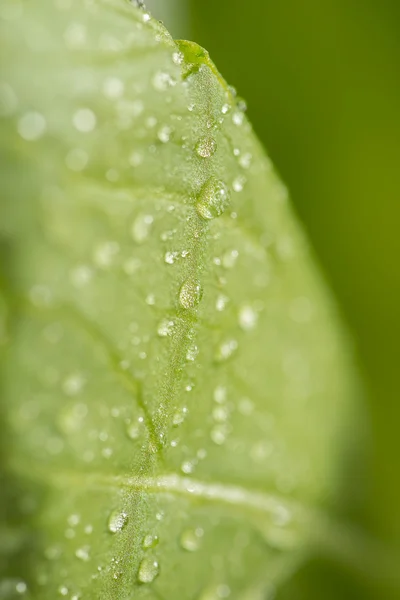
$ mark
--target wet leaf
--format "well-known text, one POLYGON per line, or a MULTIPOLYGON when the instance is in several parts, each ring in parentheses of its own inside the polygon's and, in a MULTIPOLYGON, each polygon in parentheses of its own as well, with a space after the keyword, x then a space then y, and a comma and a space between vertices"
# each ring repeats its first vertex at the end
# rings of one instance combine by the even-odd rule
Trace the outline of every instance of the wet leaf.
POLYGON ((220 76, 204 50, 189 42, 176 42, 145 12, 122 0, 7 2, 1 5, 1 176, 4 190, 1 208, 2 269, 3 418, 4 506, 7 516, 0 597, 66 598, 263 599, 290 576, 326 534, 327 520, 323 515, 340 493, 342 463, 355 388, 350 355, 331 300, 315 267, 306 239, 292 214, 286 191, 257 141, 244 114, 245 107, 220 76))

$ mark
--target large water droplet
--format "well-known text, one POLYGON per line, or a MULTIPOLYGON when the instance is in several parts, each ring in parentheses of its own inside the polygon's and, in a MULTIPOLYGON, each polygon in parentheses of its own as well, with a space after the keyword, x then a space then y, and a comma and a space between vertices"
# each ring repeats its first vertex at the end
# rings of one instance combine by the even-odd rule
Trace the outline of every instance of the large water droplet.
POLYGON ((108 525, 108 529, 111 533, 115 533, 120 532, 124 528, 128 521, 128 517, 127 513, 119 510, 115 510, 109 515, 108 525))
POLYGON ((241 328, 245 331, 249 331, 255 328, 257 324, 258 317, 258 313, 250 306, 245 305, 240 308, 239 313, 239 324, 241 328))
POLYGON ((220 361, 224 361, 230 358, 236 351, 238 347, 238 343, 236 340, 232 339, 221 344, 217 351, 216 358, 220 361))
POLYGON ((200 547, 201 543, 201 539, 204 533, 200 527, 195 529, 188 529, 183 532, 180 538, 180 543, 182 548, 190 552, 196 552, 200 547))
POLYGON ((202 158, 208 158, 212 156, 216 152, 217 148, 217 144, 214 138, 207 136, 200 139, 196 145, 195 149, 198 156, 202 158))
POLYGON ((147 534, 144 538, 142 544, 143 548, 146 549, 153 548, 157 546, 159 542, 159 539, 157 535, 151 534, 147 534))
POLYGON ((152 80, 153 87, 158 91, 162 92, 167 90, 167 89, 176 85, 176 81, 169 73, 160 71, 155 74, 152 80))
POLYGON ((19 119, 18 124, 18 132, 22 138, 28 141, 35 141, 42 137, 46 130, 47 125, 45 117, 38 112, 32 111, 33 112, 28 112, 19 119))
POLYGON ((216 303, 216 307, 217 311, 221 312, 225 309, 228 302, 229 302, 229 298, 227 296, 220 294, 217 298, 216 303))
POLYGON ((124 91, 124 83, 121 79, 114 77, 108 77, 103 84, 103 93, 107 98, 111 99, 115 99, 119 98, 123 95, 124 91))
POLYGON ((174 330, 174 321, 173 321, 169 319, 163 319, 159 324, 157 330, 157 334, 161 337, 167 337, 172 335, 174 330))
POLYGON ((173 418, 173 424, 174 426, 178 426, 183 423, 188 413, 188 411, 187 407, 183 407, 182 409, 179 409, 174 413, 173 418))
POLYGON ((191 309, 198 305, 202 297, 202 289, 200 283, 196 280, 191 279, 184 282, 181 287, 179 294, 179 301, 181 306, 186 309, 191 309))
POLYGON ((75 551, 75 556, 81 560, 87 563, 90 559, 90 546, 84 546, 79 548, 75 551))
POLYGON ((156 577, 158 576, 159 572, 159 565, 157 561, 151 558, 144 558, 140 564, 138 574, 138 578, 139 582, 144 583, 149 583, 153 582, 156 577))
POLYGON ((238 176, 233 180, 232 185, 233 190, 238 193, 242 191, 243 191, 245 185, 247 180, 246 179, 244 176, 238 176))
POLYGON ((149 234, 151 226, 154 220, 152 215, 143 214, 138 215, 133 224, 131 229, 131 233, 134 240, 138 243, 143 243, 147 238, 149 234))
POLYGON ((188 349, 186 355, 186 359, 193 362, 195 361, 199 353, 199 350, 197 346, 193 344, 188 349))
POLYGON ((194 463, 190 461, 184 461, 181 465, 181 469, 183 473, 188 474, 192 473, 194 470, 194 463))
POLYGON ((205 219, 213 219, 223 214, 229 204, 229 192, 227 187, 223 181, 214 178, 210 178, 203 187, 199 195, 196 206, 198 214, 205 219))
POLYGON ((97 120, 96 116, 92 110, 88 108, 81 108, 76 111, 73 116, 73 124, 78 131, 82 133, 88 133, 94 130, 96 126, 97 120))

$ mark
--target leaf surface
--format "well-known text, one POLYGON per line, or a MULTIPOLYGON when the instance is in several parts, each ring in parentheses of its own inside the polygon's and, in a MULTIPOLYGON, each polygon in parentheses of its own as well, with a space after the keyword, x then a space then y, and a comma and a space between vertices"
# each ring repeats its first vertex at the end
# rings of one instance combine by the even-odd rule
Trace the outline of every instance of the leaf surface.
POLYGON ((1 6, 1 176, 2 304, 4 453, 7 521, 2 597, 67 598, 264 599, 308 554, 311 538, 325 535, 322 514, 334 502, 340 485, 341 460, 355 389, 350 355, 333 306, 314 264, 309 247, 291 211, 286 191, 253 134, 242 108, 202 48, 188 42, 174 42, 160 24, 123 0, 19 2, 8 1, 1 6))

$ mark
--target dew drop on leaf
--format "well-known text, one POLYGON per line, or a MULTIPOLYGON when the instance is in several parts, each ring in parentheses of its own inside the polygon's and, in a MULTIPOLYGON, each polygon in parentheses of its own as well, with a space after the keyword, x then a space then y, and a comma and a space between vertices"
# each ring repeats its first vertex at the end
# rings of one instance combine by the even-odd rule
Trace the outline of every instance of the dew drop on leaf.
POLYGON ((198 214, 205 219, 212 219, 218 217, 223 214, 229 204, 229 192, 227 187, 223 181, 214 178, 210 178, 203 187, 199 195, 196 206, 198 214))
POLYGON ((175 322, 170 319, 163 319, 159 324, 157 330, 157 332, 158 336, 163 337, 167 337, 171 335, 172 335, 174 328, 174 323, 175 322))
POLYGON ((94 130, 96 126, 97 120, 96 116, 92 110, 88 108, 81 108, 76 111, 73 116, 73 125, 79 132, 84 133, 88 133, 94 130))
POLYGON ((202 158, 208 158, 212 156, 216 152, 217 148, 217 144, 213 137, 202 137, 197 143, 195 149, 198 156, 202 158))
POLYGON ((145 557, 141 562, 139 567, 138 576, 138 581, 141 583, 149 583, 153 582, 156 577, 158 576, 159 572, 159 565, 157 561, 153 558, 145 557))
POLYGON ((191 279, 184 282, 181 287, 179 294, 179 302, 182 307, 188 310, 193 308, 198 305, 202 297, 202 288, 199 282, 191 279))
POLYGON ((246 178, 242 176, 238 176, 233 180, 232 185, 233 190, 238 193, 242 191, 243 191, 244 187, 246 183, 246 178))
POLYGON ((200 548, 201 544, 201 540, 203 535, 203 531, 200 527, 196 529, 187 529, 182 532, 180 539, 180 544, 183 549, 190 552, 195 552, 200 548))
POLYGON ((240 308, 239 313, 239 324, 241 328, 245 331, 249 331, 255 328, 257 324, 258 316, 257 312, 250 306, 245 305, 240 308))
POLYGON ((238 347, 238 342, 233 339, 227 341, 222 343, 219 347, 216 354, 216 359, 221 362, 229 359, 236 351, 238 347))
POLYGON ((108 529, 111 533, 115 533, 120 532, 124 528, 128 521, 128 517, 127 513, 122 511, 114 510, 110 515, 108 521, 108 529))
POLYGON ((186 417, 188 410, 185 406, 183 409, 180 409, 175 412, 173 416, 173 424, 174 426, 178 426, 183 423, 186 417))
POLYGON ((139 244, 144 242, 148 238, 150 231, 151 226, 154 220, 152 215, 144 214, 139 214, 136 218, 132 225, 131 232, 133 240, 139 244))
POLYGON ((147 534, 144 538, 142 544, 143 548, 146 549, 153 548, 157 546, 159 542, 159 539, 157 535, 151 534, 147 534))
POLYGON ((28 112, 19 119, 18 124, 18 132, 22 138, 28 141, 35 141, 42 137, 46 130, 47 125, 45 117, 41 114, 37 112, 33 111, 32 112, 28 112))
POLYGON ((84 546, 79 548, 75 551, 75 556, 81 560, 87 563, 90 559, 90 547, 88 546, 84 546))

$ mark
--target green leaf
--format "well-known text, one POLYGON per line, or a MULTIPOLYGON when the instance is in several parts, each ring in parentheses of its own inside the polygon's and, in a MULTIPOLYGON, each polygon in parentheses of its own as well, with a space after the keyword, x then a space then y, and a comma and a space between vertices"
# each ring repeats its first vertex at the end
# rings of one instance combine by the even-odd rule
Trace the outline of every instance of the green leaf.
POLYGON ((356 385, 348 346, 305 239, 290 209, 287 192, 254 136, 243 110, 203 49, 190 42, 173 42, 166 31, 144 12, 122 0, 7 2, 1 5, 1 176, 4 194, 1 204, 3 388, 5 510, 7 514, 2 561, 6 577, 0 585, 0 597, 67 598, 264 599, 306 559, 315 544, 324 544, 331 528, 324 512, 338 501, 342 471, 341 459, 348 442, 356 385))

